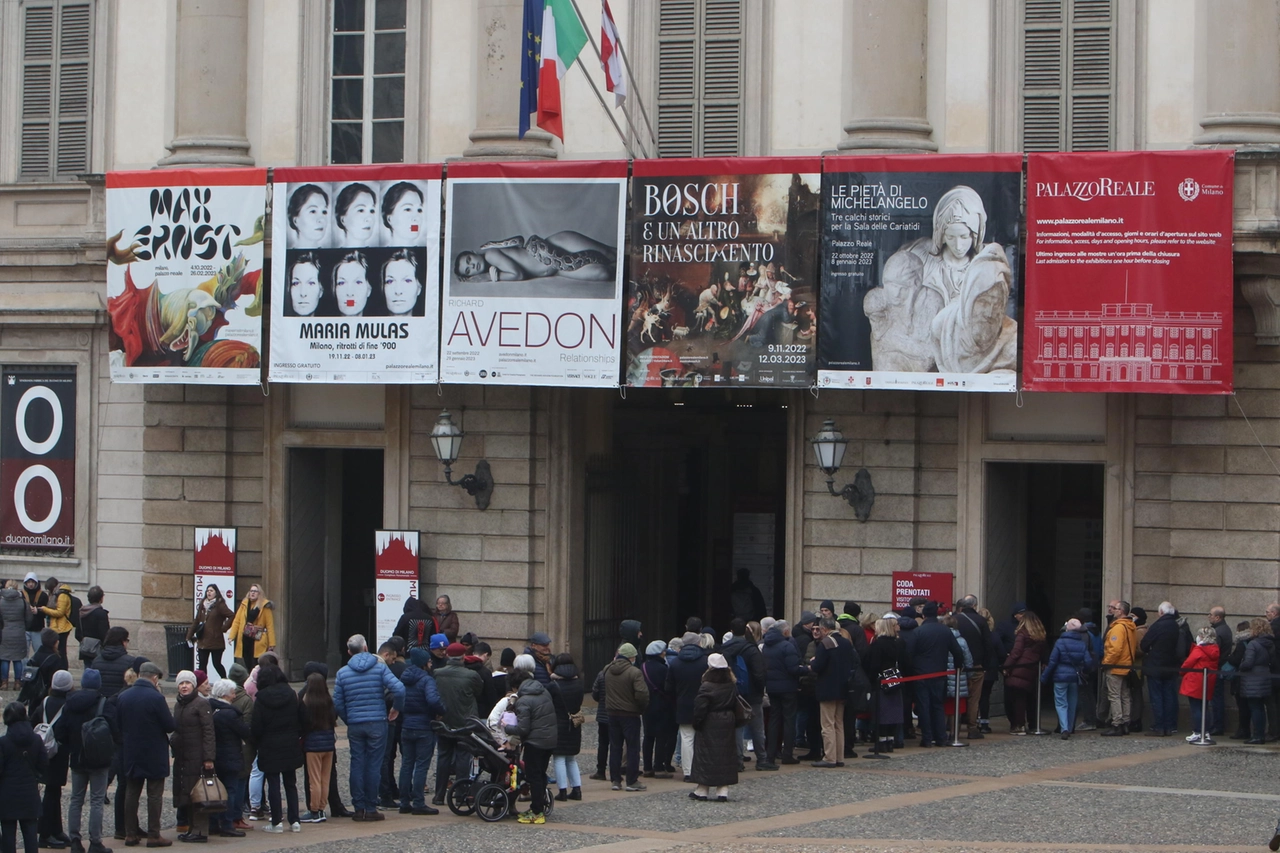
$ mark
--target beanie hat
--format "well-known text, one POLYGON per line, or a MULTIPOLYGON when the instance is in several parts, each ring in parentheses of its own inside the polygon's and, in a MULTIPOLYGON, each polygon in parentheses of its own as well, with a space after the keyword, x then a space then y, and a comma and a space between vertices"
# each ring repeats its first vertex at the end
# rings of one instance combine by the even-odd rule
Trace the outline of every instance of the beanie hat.
POLYGON ((924 604, 922 611, 924 618, 936 618, 939 611, 938 603, 931 601, 924 604))
POLYGON ((1011 610, 1011 615, 1016 615, 1024 612, 1028 609, 1025 601, 1019 601, 1014 604, 1011 610))
POLYGON ((665 653, 667 645, 664 641, 658 640, 653 640, 646 648, 645 655, 657 656, 665 653))
POLYGON ((303 672, 303 677, 304 681, 312 674, 319 674, 327 679, 328 673, 328 667, 326 663, 315 661, 310 661, 305 664, 303 672))
POLYGON ((189 670, 182 670, 177 675, 174 682, 179 685, 185 683, 189 683, 197 687, 197 680, 195 674, 189 670))
POLYGON ((708 669, 728 669, 728 664, 726 659, 723 654, 716 653, 709 656, 708 661, 708 669))
MULTIPOLYGON (((228 671, 229 678, 242 688, 249 677, 249 672, 243 664, 234 662, 228 671)), ((327 677, 327 665, 322 673, 327 677)))
POLYGON ((1082 628, 1082 624, 1079 619, 1071 618, 1064 625, 1064 631, 1080 631, 1082 628))
POLYGON ((427 649, 420 647, 415 647, 409 651, 409 659, 412 665, 422 667, 428 663, 430 659, 430 654, 427 649))
POLYGON ((196 679, 196 686, 198 687, 208 681, 207 674, 202 670, 194 670, 193 673, 196 679))
POLYGON ((68 691, 72 689, 73 685, 73 679, 69 671, 65 670, 58 670, 53 677, 51 687, 55 690, 68 691))
POLYGON ((681 637, 683 645, 697 645, 700 640, 700 635, 695 632, 687 632, 681 637))
POLYGON ((446 649, 446 656, 452 658, 463 658, 466 654, 466 648, 460 643, 455 642, 449 644, 446 649))
POLYGON ((83 671, 81 679, 81 688, 87 690, 97 690, 101 688, 101 677, 99 671, 95 669, 87 669, 83 671))
POLYGON ((156 664, 150 661, 145 661, 137 670, 141 676, 155 676, 164 677, 164 671, 156 664))
POLYGON ((856 619, 861 615, 862 609, 858 603, 848 599, 844 604, 844 612, 852 616, 856 619))
POLYGON ((444 649, 449 645, 449 641, 446 635, 442 634, 433 634, 430 638, 430 650, 444 649))
POLYGON ((636 648, 630 643, 623 643, 617 650, 616 655, 617 657, 631 659, 636 657, 637 653, 636 648))
POLYGON ((800 626, 808 625, 816 621, 817 617, 812 611, 806 610, 802 612, 801 617, 798 623, 800 626))
POLYGON ((826 609, 831 611, 834 613, 835 609, 831 600, 823 600, 820 604, 820 609, 826 609))
POLYGON ((500 666, 504 668, 510 668, 514 663, 516 656, 515 650, 509 647, 505 647, 500 654, 500 666))

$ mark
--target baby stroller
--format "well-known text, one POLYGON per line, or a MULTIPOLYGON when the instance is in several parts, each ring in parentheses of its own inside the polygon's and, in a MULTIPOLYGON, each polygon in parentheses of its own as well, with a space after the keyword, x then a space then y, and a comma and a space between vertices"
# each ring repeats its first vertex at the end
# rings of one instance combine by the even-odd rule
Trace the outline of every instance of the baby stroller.
MULTIPOLYGON (((472 755, 478 765, 475 775, 468 779, 455 779, 446 799, 450 811, 461 816, 477 814, 486 822, 497 822, 517 812, 517 803, 520 797, 529 795, 529 785, 525 777, 523 764, 516 749, 505 749, 497 741, 484 720, 472 717, 462 726, 450 729, 442 721, 433 721, 432 726, 438 737, 456 741, 457 747, 472 755)), ((549 816, 553 807, 554 793, 548 785, 544 813, 549 816)))

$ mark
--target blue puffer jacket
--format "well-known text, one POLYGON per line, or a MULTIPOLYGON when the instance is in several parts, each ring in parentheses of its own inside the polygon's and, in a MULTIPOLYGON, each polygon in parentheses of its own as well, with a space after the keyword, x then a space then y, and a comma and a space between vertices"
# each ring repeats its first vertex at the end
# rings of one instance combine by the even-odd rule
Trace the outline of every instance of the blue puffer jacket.
POLYGON ((446 707, 440 696, 434 678, 423 669, 411 664, 404 671, 400 678, 405 688, 404 709, 401 717, 403 730, 428 730, 432 719, 437 716, 443 716, 446 712, 446 707))
POLYGON ((690 644, 681 648, 675 660, 669 664, 666 691, 675 695, 675 703, 677 723, 681 725, 693 725, 694 700, 701 685, 702 677, 707 668, 708 656, 697 644, 690 644))
POLYGON ((404 684, 397 678, 379 657, 366 651, 353 656, 346 666, 342 667, 337 674, 333 698, 335 709, 340 717, 349 725, 360 723, 385 721, 387 717, 386 694, 391 693, 393 709, 400 711, 403 707, 405 692, 404 684))
POLYGON ((804 671, 797 646, 777 628, 770 628, 765 634, 763 640, 764 645, 763 654, 767 665, 766 676, 766 692, 771 695, 794 694, 798 692, 800 676, 804 671))
POLYGON ((1097 658, 1093 656, 1089 634, 1083 631, 1066 631, 1056 640, 1047 665, 1041 675, 1041 683, 1078 683, 1080 675, 1092 671, 1096 666, 1097 658))

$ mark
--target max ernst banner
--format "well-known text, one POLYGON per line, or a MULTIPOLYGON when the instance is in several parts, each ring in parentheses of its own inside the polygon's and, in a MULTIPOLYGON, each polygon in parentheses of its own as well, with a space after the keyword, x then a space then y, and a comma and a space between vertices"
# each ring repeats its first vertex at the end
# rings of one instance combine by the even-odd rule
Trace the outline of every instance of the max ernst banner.
POLYGON ((266 200, 266 169, 204 169, 109 173, 106 180, 107 304, 110 323, 109 356, 111 379, 118 382, 235 385, 259 383, 260 373, 263 247, 266 200))
POLYGON ((364 383, 436 383, 438 375, 439 228, 442 166, 417 165, 281 168, 274 171, 271 337, 269 380, 287 382, 364 383))
POLYGON ((1202 394, 1230 393, 1233 386, 1232 271, 1232 210, 1233 154, 1226 151, 1199 151, 1029 155, 1027 183, 1027 282, 1022 387, 1035 391, 1140 392, 1202 394))
POLYGON ((619 383, 621 360, 622 247, 624 243, 627 161, 547 163, 451 163, 447 187, 444 286, 441 328, 441 380, 448 383, 612 387, 619 383))
POLYGON ((1019 197, 1022 155, 1007 155, 950 155, 825 158, 823 179, 823 243, 818 382, 821 387, 975 391, 1016 391, 1019 197))
POLYGON ((630 279, 627 288, 627 384, 634 386, 717 386, 809 387, 816 366, 816 295, 821 161, 815 157, 675 160, 639 160, 633 163, 630 279))

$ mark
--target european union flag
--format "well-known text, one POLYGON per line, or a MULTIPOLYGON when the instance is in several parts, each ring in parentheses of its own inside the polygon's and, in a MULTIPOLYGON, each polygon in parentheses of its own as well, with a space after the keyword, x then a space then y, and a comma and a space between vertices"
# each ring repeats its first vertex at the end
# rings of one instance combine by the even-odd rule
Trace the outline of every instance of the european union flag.
POLYGON ((537 111, 539 82, 541 61, 542 25, 545 0, 524 0, 521 69, 519 135, 522 139, 531 126, 530 116, 537 111))

